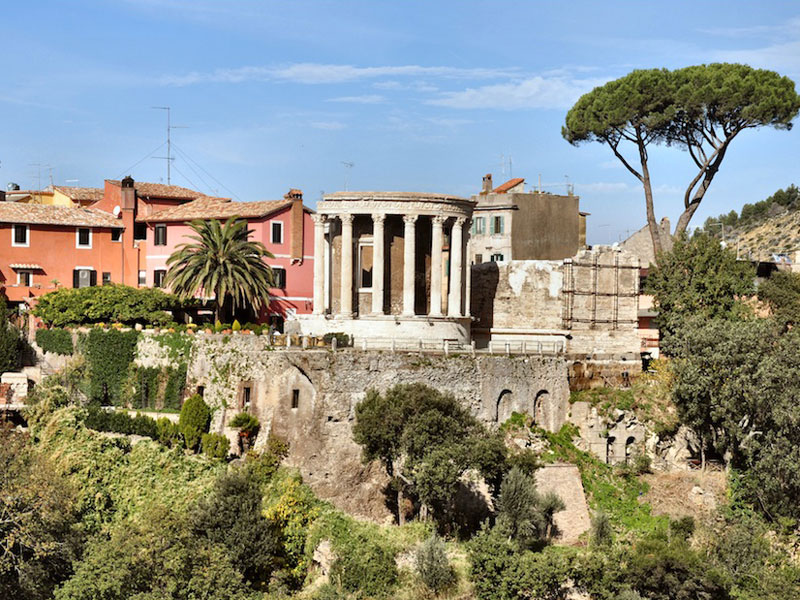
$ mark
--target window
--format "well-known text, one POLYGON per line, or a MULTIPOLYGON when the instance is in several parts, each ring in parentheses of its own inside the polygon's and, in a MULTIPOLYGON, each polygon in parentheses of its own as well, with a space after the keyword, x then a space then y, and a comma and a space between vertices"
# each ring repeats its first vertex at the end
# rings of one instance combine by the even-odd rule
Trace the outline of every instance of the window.
POLYGON ((473 234, 481 235, 485 233, 485 217, 476 217, 473 222, 473 234))
POLYGON ((138 285, 141 286, 146 286, 146 271, 142 270, 141 269, 138 273, 138 285))
POLYGON ((167 229, 165 224, 156 224, 154 230, 154 245, 159 246, 165 246, 167 243, 167 229))
POLYGON ((491 256, 491 262, 503 262, 504 260, 504 255, 501 253, 496 253, 491 256))
POLYGON ((276 244, 283 244, 283 222, 271 222, 271 243, 276 244))
POLYGON ((78 228, 76 234, 76 248, 92 248, 92 234, 90 228, 78 228))
POLYGON ((206 386, 200 385, 196 387, 196 394, 200 396, 200 397, 204 397, 205 387, 206 386))
POLYGON ((122 240, 122 229, 112 229, 111 234, 111 241, 114 242, 121 242, 122 240))
POLYGON ((19 225, 15 224, 13 227, 13 231, 12 246, 17 247, 29 247, 29 225, 19 225))
POLYGON ((250 384, 247 384, 242 386, 241 390, 240 405, 242 409, 246 410, 250 407, 251 401, 252 388, 250 384))
POLYGON ((286 270, 281 267, 272 267, 274 286, 275 288, 284 289, 286 286, 286 270))
POLYGON ((491 225, 491 229, 490 234, 504 234, 504 216, 493 216, 490 221, 491 225))
POLYGON ((139 241, 146 240, 147 235, 147 227, 146 223, 134 223, 134 240, 139 241))
POLYGON ((373 259, 373 246, 370 244, 359 244, 359 287, 363 289, 372 289, 373 259))
POLYGON ((299 404, 300 390, 298 389, 293 389, 292 392, 292 400, 291 409, 295 409, 299 408, 299 404))
POLYGON ((480 264, 483 262, 483 258, 482 254, 476 254, 475 257, 475 262, 476 264, 480 264))
POLYGON ((166 275, 166 270, 162 269, 155 269, 154 272, 154 287, 159 288, 163 287, 164 279, 166 275))
POLYGON ((77 268, 73 270, 73 288, 80 288, 96 286, 97 284, 97 273, 92 269, 83 267, 81 268, 77 268))
POLYGON ((21 286, 30 287, 33 283, 33 272, 25 270, 22 270, 17 272, 17 284, 21 286))
POLYGON ((102 275, 102 285, 107 285, 111 283, 111 273, 109 272, 103 272, 102 275))

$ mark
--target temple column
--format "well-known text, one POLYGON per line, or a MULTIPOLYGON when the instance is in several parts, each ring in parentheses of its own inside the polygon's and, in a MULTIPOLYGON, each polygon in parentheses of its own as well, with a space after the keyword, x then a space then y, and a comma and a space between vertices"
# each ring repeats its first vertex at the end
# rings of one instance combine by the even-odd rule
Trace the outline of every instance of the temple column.
POLYGON ((318 213, 311 215, 314 223, 314 257, 313 292, 313 314, 319 315, 325 313, 325 299, 324 295, 325 283, 325 234, 324 229, 326 217, 318 213))
POLYGON ((342 227, 341 263, 340 268, 341 279, 340 284, 340 315, 346 318, 352 317, 353 283, 353 222, 354 216, 351 214, 343 214, 338 217, 341 219, 342 227))
POLYGON ((437 216, 432 217, 432 237, 431 260, 431 277, 430 308, 429 315, 437 317, 442 315, 442 274, 443 224, 447 217, 437 216))
POLYGON ((471 232, 472 219, 468 219, 465 223, 466 237, 464 247, 465 245, 465 251, 464 255, 465 259, 466 274, 464 310, 463 314, 467 317, 471 317, 471 277, 472 263, 471 232))
POLYGON ((452 231, 451 242, 450 281, 450 288, 448 302, 448 316, 454 317, 458 317, 462 316, 462 293, 463 251, 463 227, 466 220, 464 217, 460 217, 455 220, 452 231))
POLYGON ((403 305, 402 316, 413 316, 415 312, 415 225, 418 215, 404 215, 404 259, 403 282, 403 305))
POLYGON ((372 214, 373 224, 373 265, 372 288, 372 314, 384 314, 384 266, 385 262, 384 255, 385 242, 384 225, 386 215, 382 214, 372 214))

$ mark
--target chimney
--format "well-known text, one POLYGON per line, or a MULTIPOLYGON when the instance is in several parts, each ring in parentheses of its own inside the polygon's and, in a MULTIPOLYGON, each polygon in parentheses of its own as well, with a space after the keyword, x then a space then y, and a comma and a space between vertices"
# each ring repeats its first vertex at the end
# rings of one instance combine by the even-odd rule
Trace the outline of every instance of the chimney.
POLYGON ((134 181, 130 175, 121 180, 121 208, 124 210, 135 210, 135 194, 134 181))
POLYGON ((303 256, 304 235, 303 198, 301 190, 292 188, 283 198, 291 201, 290 214, 290 257, 292 261, 298 261, 302 262, 303 256))
POLYGON ((491 192, 493 188, 492 179, 492 174, 490 173, 483 176, 482 189, 481 194, 487 194, 491 192))
POLYGON ((6 193, 4 190, 0 190, 0 202, 2 202, 6 201, 6 193))

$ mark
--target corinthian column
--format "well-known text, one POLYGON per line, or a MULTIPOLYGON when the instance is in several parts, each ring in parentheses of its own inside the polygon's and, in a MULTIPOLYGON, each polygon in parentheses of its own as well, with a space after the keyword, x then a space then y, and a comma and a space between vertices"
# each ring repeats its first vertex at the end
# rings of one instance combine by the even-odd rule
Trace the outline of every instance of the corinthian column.
POLYGON ((384 314, 384 251, 385 243, 384 228, 385 214, 372 214, 373 224, 373 266, 372 289, 372 314, 384 314))
POLYGON ((432 237, 431 260, 431 276, 430 307, 429 316, 442 316, 442 268, 443 224, 447 217, 441 216, 434 216, 432 219, 432 237))
POLYGON ((417 215, 404 215, 404 248, 403 293, 403 306, 402 315, 407 316, 414 316, 415 292, 415 223, 418 217, 417 215))
POLYGON ((353 281, 353 230, 352 226, 354 217, 352 214, 344 214, 340 216, 342 227, 342 235, 341 258, 340 272, 341 276, 340 285, 340 315, 347 318, 352 317, 353 281))
POLYGON ((325 273, 325 237, 324 228, 326 217, 318 213, 311 215, 314 223, 314 257, 313 292, 313 314, 324 314, 325 310, 324 301, 325 273))
POLYGON ((450 253, 451 251, 450 280, 450 287, 448 303, 448 316, 455 317, 462 316, 462 283, 463 261, 463 227, 466 220, 464 217, 460 217, 455 220, 452 231, 450 253))

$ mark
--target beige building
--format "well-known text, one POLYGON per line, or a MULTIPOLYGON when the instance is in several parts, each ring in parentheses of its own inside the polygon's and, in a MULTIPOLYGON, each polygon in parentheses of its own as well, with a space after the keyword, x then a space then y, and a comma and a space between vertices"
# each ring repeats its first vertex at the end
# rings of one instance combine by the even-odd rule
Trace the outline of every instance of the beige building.
POLYGON ((339 192, 327 196, 318 204, 315 225, 314 315, 300 317, 299 323, 302 333, 314 335, 336 332, 346 333, 357 339, 385 340, 408 339, 441 344, 445 339, 464 344, 470 341, 468 242, 474 201, 447 195, 399 192, 339 192))
POLYGON ((512 260, 559 260, 573 256, 586 245, 586 213, 579 211, 579 197, 571 194, 564 196, 538 192, 525 192, 523 178, 512 179, 497 187, 492 188, 492 174, 487 174, 483 179, 482 192, 471 199, 476 202, 471 235, 471 263, 478 264, 488 262, 506 263, 512 260))

